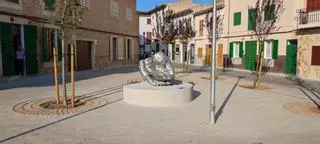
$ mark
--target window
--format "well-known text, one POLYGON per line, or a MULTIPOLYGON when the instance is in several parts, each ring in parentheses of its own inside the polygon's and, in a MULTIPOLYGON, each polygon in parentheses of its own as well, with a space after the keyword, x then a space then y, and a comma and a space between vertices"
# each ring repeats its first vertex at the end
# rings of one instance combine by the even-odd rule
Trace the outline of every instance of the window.
POLYGON ((118 3, 117 3, 113 1, 111 1, 111 15, 115 17, 118 17, 118 3))
POLYGON ((116 60, 117 58, 117 54, 118 40, 117 38, 112 38, 112 60, 116 60))
POLYGON ((315 11, 320 10, 320 1, 318 0, 307 0, 307 11, 315 11))
POLYGON ((127 39, 127 57, 128 59, 132 58, 132 54, 131 45, 131 39, 127 39))
POLYGON ((203 49, 202 48, 198 48, 198 52, 197 55, 198 53, 198 58, 202 58, 202 53, 203 49))
POLYGON ((151 23, 151 19, 149 17, 147 20, 147 24, 150 25, 151 23))
POLYGON ((272 52, 273 46, 272 41, 265 41, 264 44, 264 58, 267 59, 272 59, 272 52))
POLYGON ((204 20, 200 20, 199 25, 199 35, 202 36, 203 36, 203 30, 204 24, 204 20))
POLYGON ((256 24, 256 18, 255 20, 256 13, 255 9, 249 9, 248 14, 248 30, 255 30, 256 24))
POLYGON ((128 8, 126 8, 126 19, 130 21, 132 21, 132 9, 128 8))
POLYGON ((85 7, 89 7, 90 5, 90 0, 80 0, 80 4, 85 7))
POLYGON ((234 13, 234 24, 233 22, 234 26, 242 25, 241 24, 241 12, 236 12, 238 13, 234 13))
POLYGON ((264 20, 266 21, 270 20, 274 20, 275 18, 275 5, 271 5, 271 6, 266 8, 264 14, 264 20))
POLYGON ((240 44, 238 43, 234 43, 233 52, 233 56, 234 58, 238 58, 239 57, 240 49, 240 44))
POLYGON ((7 0, 7 1, 19 4, 19 0, 7 0))
POLYGON ((180 55, 180 44, 176 44, 176 55, 180 55))
POLYGON ((316 66, 320 66, 320 56, 319 58, 320 54, 320 46, 313 46, 312 49, 312 58, 311 65, 316 66))
POLYGON ((244 51, 243 48, 243 42, 232 42, 231 44, 230 42, 229 53, 229 57, 232 58, 242 58, 243 56, 244 51))
POLYGON ((55 0, 44 0, 45 6, 45 10, 54 10, 54 8, 55 0))

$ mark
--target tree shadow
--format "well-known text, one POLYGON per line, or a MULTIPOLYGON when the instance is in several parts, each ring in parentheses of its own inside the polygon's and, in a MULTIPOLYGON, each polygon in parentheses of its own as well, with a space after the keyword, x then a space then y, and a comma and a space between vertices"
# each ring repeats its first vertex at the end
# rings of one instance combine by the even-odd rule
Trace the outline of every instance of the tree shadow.
MULTIPOLYGON (((54 79, 54 75, 50 74, 51 75, 33 76, 23 77, 10 82, 8 82, 0 84, 0 90, 4 90, 9 89, 27 87, 37 87, 54 86, 55 84, 54 79)), ((128 66, 126 67, 122 67, 106 69, 97 70, 93 70, 81 71, 75 72, 75 81, 80 81, 88 79, 95 78, 108 75, 125 73, 129 73, 136 72, 139 70, 137 66, 128 66)), ((66 73, 66 82, 69 83, 71 78, 70 73, 66 73)), ((61 85, 62 82, 61 73, 59 73, 59 77, 58 78, 61 85)))
POLYGON ((302 80, 298 79, 295 79, 296 84, 299 86, 299 90, 310 100, 316 105, 319 110, 320 108, 320 93, 317 89, 313 88, 302 80), (309 94, 307 93, 310 92, 309 94))
POLYGON ((216 113, 215 122, 217 122, 219 118, 222 114, 225 107, 229 101, 229 100, 231 97, 233 93, 238 85, 240 81, 243 77, 238 77, 238 79, 236 83, 234 85, 230 91, 228 95, 225 99, 221 106, 219 108, 217 112, 216 113))
MULTIPOLYGON (((92 109, 89 109, 85 111, 69 116, 66 117, 47 124, 42 125, 37 127, 20 133, 9 137, 4 139, 0 140, 0 143, 4 143, 14 139, 28 134, 36 131, 50 126, 56 124, 70 119, 83 114, 96 110, 110 104, 121 101, 124 98, 120 97, 122 98, 112 101, 106 100, 107 102, 106 104, 92 109)), ((124 85, 121 85, 117 86, 101 90, 86 94, 79 98, 83 98, 87 101, 96 99, 111 95, 122 91, 122 86, 124 85), (90 99, 85 99, 87 98, 92 98, 90 99)))
POLYGON ((193 101, 198 98, 201 94, 201 92, 196 90, 193 90, 192 93, 192 101, 193 101))

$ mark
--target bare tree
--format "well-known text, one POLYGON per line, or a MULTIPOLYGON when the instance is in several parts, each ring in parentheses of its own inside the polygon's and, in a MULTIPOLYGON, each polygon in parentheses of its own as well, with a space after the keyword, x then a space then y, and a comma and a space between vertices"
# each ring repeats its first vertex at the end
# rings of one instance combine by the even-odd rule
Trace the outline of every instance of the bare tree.
POLYGON ((83 20, 83 13, 85 9, 79 2, 81 1, 77 0, 56 0, 54 6, 54 10, 50 18, 51 23, 59 27, 58 32, 59 30, 59 37, 61 38, 62 42, 62 73, 63 93, 63 104, 67 106, 67 99, 68 101, 66 89, 65 70, 65 55, 66 57, 65 50, 65 44, 66 40, 72 41, 72 45, 73 44, 75 36, 78 34, 78 30, 83 20))
POLYGON ((190 55, 190 50, 188 50, 187 45, 188 47, 188 42, 195 36, 196 32, 192 24, 192 19, 190 18, 181 18, 177 20, 178 22, 178 37, 182 43, 183 44, 183 48, 182 53, 188 52, 186 53, 188 54, 184 56, 183 61, 183 68, 184 72, 188 72, 188 67, 190 55), (185 66, 185 56, 187 60, 187 66, 185 66))
POLYGON ((257 40, 258 44, 258 52, 257 63, 255 72, 254 72, 256 77, 253 84, 254 88, 256 88, 260 86, 262 82, 262 78, 263 74, 269 71, 269 66, 270 66, 269 62, 264 60, 264 51, 263 44, 264 42, 272 32, 277 31, 278 31, 279 27, 278 28, 277 23, 280 19, 280 15, 281 16, 284 10, 283 4, 283 0, 257 0, 255 7, 250 9, 252 12, 249 13, 249 19, 251 19, 252 23, 250 23, 253 28, 253 31, 250 31, 257 40))
MULTIPOLYGON (((207 31, 207 37, 210 43, 212 44, 213 33, 212 29, 213 31, 213 15, 212 10, 208 10, 206 14, 205 21, 204 25, 207 31)), ((216 33, 216 40, 217 42, 220 38, 223 31, 223 17, 220 13, 218 16, 217 14, 216 21, 216 29, 215 27, 216 33)))
POLYGON ((168 46, 173 43, 178 33, 178 31, 174 22, 175 16, 174 12, 171 10, 164 10, 164 9, 162 10, 157 12, 156 15, 156 21, 155 26, 153 30, 155 33, 156 38, 162 42, 166 45, 166 49, 168 52, 168 46))

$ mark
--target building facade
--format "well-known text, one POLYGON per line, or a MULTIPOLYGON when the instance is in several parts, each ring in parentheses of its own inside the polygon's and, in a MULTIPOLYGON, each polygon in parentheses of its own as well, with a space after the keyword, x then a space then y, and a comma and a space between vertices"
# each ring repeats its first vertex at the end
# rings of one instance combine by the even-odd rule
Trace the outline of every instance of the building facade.
MULTIPOLYGON (((138 41, 139 32, 138 31, 138 15, 136 11, 136 1, 118 0, 107 0, 103 1, 85 0, 80 0, 80 4, 85 7, 83 24, 79 27, 79 34, 73 40, 69 39, 66 40, 65 53, 69 51, 69 44, 76 43, 76 49, 75 64, 77 70, 84 70, 97 69, 114 65, 130 63, 136 63, 139 54, 138 41), (101 11, 105 12, 101 16, 101 11)), ((54 10, 54 0, 0 0, 0 30, 1 64, 0 68, 1 76, 12 76, 16 75, 15 70, 15 51, 19 48, 23 49, 25 56, 25 71, 27 75, 32 75, 42 73, 51 73, 53 70, 53 47, 56 47, 59 55, 59 61, 61 61, 62 54, 61 47, 61 40, 57 33, 57 27, 49 23, 48 19, 54 10)), ((66 66, 69 66, 69 57, 66 57, 66 66)))
POLYGON ((139 16, 139 42, 141 55, 147 54, 151 52, 152 48, 151 46, 152 44, 152 25, 151 14, 147 12, 138 12, 139 16))
POLYGON ((298 45, 298 57, 297 61, 298 71, 297 75, 300 77, 314 80, 315 79, 320 80, 320 0, 303 0, 301 5, 302 5, 301 9, 297 9, 298 14, 297 17, 297 28, 298 26, 297 34, 299 42, 298 45))
MULTIPOLYGON (((249 17, 249 13, 252 12, 255 6, 256 0, 245 0, 241 1, 233 0, 225 0, 224 3, 225 7, 221 11, 224 17, 223 24, 223 30, 221 39, 219 39, 217 44, 218 50, 222 49, 225 61, 224 66, 229 68, 242 69, 250 71, 256 69, 258 47, 257 41, 252 32, 252 21, 249 17)), ((296 34, 297 25, 295 17, 296 17, 296 10, 303 6, 303 1, 299 0, 295 1, 287 0, 283 0, 284 10, 280 17, 280 18, 276 25, 279 29, 270 33, 270 34, 265 42, 263 42, 264 48, 264 58, 270 68, 269 72, 278 73, 282 73, 291 75, 295 75, 297 71, 297 48, 299 44, 299 38, 296 34)), ((264 20, 268 20, 266 17, 264 20)))

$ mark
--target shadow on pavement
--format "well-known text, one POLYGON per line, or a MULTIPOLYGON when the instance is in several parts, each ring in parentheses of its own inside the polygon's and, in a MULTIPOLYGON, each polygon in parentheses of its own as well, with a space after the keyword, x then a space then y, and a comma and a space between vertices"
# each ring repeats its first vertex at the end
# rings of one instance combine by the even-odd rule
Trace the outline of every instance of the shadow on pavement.
POLYGON ((320 92, 316 89, 309 85, 303 81, 299 79, 295 79, 296 84, 299 86, 299 90, 318 107, 319 110, 320 108, 320 92))
MULTIPOLYGON (((29 130, 27 131, 22 132, 13 136, 11 136, 7 138, 0 140, 0 143, 4 143, 19 137, 22 136, 23 136, 36 131, 50 126, 64 121, 80 115, 90 112, 105 106, 122 100, 122 98, 121 98, 114 101, 108 101, 107 99, 107 103, 108 104, 104 105, 91 109, 87 110, 83 112, 79 113, 69 116, 66 117, 49 123, 29 130)), ((122 85, 113 87, 107 89, 101 90, 83 95, 84 96, 88 97, 90 96, 94 99, 96 99, 114 94, 122 91, 122 87, 124 85, 122 85), (121 87, 121 89, 119 88, 120 87, 121 87), (101 96, 98 96, 99 95, 101 96)))
MULTIPOLYGON (((15 81, 0 84, 0 90, 11 89, 15 88, 28 87, 39 87, 50 86, 54 86, 54 76, 52 75, 47 75, 43 76, 36 76, 24 77, 20 79, 14 80, 15 81)), ((114 74, 128 73, 137 72, 139 67, 135 66, 128 66, 126 67, 122 67, 106 69, 98 70, 80 71, 75 73, 75 81, 79 81, 98 77, 114 74)), ((66 82, 69 83, 70 81, 70 74, 66 72, 66 82)), ((61 76, 61 72, 59 75, 59 80, 60 84, 62 83, 61 76)))
POLYGON ((225 99, 221 106, 219 108, 217 112, 216 113, 215 122, 217 122, 219 118, 222 114, 225 107, 229 101, 229 100, 231 97, 234 91, 238 85, 240 81, 243 77, 238 77, 238 80, 237 81, 233 87, 230 91, 228 95, 225 99))

